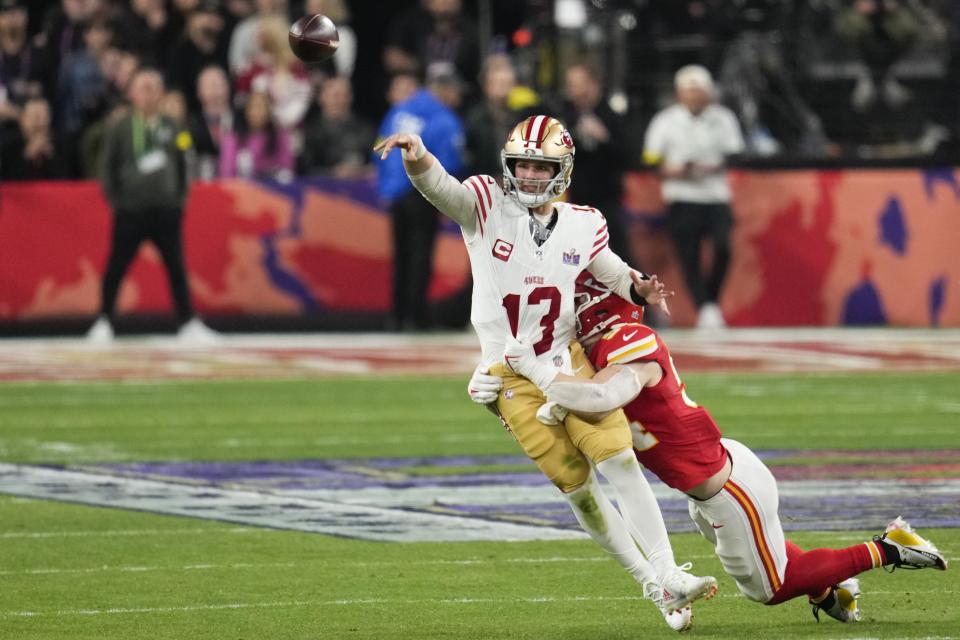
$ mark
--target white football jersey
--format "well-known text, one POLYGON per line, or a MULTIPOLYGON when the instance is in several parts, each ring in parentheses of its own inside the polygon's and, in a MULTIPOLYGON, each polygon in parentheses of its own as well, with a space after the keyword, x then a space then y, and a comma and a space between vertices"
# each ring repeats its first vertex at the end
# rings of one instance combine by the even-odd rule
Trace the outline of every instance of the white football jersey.
POLYGON ((533 343, 536 354, 571 374, 568 344, 575 339, 574 291, 577 277, 608 245, 607 223, 598 209, 559 202, 554 203, 559 215, 556 224, 547 240, 540 247, 534 242, 529 225, 529 214, 526 208, 505 194, 493 178, 482 175, 469 177, 464 183, 475 195, 476 229, 461 227, 469 254, 474 284, 473 288, 471 320, 481 342, 483 362, 489 364, 501 361, 508 332, 533 343))

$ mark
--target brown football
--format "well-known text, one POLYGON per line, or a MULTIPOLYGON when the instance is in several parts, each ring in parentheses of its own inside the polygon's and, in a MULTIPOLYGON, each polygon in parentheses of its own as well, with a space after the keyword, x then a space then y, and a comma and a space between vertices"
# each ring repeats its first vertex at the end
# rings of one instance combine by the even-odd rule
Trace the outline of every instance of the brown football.
POLYGON ((321 62, 329 58, 336 52, 339 45, 339 35, 335 25, 329 18, 321 14, 317 14, 302 17, 291 26, 288 37, 290 47, 297 57, 303 61, 309 63, 321 62))

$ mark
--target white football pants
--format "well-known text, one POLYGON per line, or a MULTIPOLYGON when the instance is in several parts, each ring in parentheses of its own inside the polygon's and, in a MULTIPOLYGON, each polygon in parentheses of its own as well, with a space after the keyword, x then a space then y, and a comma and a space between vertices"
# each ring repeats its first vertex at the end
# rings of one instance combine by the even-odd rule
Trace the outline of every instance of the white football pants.
POLYGON ((689 513, 703 536, 715 545, 715 550, 727 574, 734 578, 740 590, 747 598, 759 602, 767 602, 781 586, 787 564, 785 540, 778 514, 778 492, 775 478, 767 467, 749 448, 734 440, 723 438, 721 442, 728 452, 732 463, 732 474, 719 493, 707 500, 688 499, 689 513))

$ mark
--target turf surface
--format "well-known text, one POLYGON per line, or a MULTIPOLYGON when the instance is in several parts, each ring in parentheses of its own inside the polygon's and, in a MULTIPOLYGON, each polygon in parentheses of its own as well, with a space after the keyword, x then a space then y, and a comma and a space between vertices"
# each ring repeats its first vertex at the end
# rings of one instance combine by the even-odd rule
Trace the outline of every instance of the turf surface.
MULTIPOLYGON (((0 638, 591 638, 674 637, 626 575, 590 542, 411 544, 372 543, 118 510, 0 497, 0 638)), ((516 445, 488 414, 464 401, 465 379, 415 378, 352 379, 295 381, 54 384, 10 384, 0 387, 0 461, 66 465, 134 460, 279 460, 305 458, 517 453, 516 445)), ((692 398, 710 408, 726 433, 756 448, 841 449, 960 449, 956 396, 960 373, 921 374, 739 375, 685 375, 692 398)), ((844 626, 827 619, 818 626, 802 601, 769 608, 742 599, 698 535, 674 536, 677 558, 694 560, 697 572, 717 575, 721 581, 720 597, 696 606, 694 636, 723 638, 954 637, 960 635, 956 567, 947 572, 872 572, 862 576, 864 623, 844 626)), ((864 539, 876 531, 790 534, 802 546, 843 546, 864 539)), ((923 531, 954 561, 960 554, 960 529, 923 531)))

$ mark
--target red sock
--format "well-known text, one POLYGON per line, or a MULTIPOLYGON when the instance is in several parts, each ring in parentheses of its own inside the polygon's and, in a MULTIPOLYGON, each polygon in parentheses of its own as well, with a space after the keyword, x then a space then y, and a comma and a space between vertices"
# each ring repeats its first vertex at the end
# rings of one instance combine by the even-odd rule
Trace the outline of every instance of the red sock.
POLYGON ((842 549, 816 549, 805 552, 788 539, 786 546, 788 561, 782 586, 767 604, 774 605, 799 596, 804 595, 814 598, 822 597, 828 588, 860 573, 884 565, 885 557, 882 548, 874 542, 869 542, 842 549))

